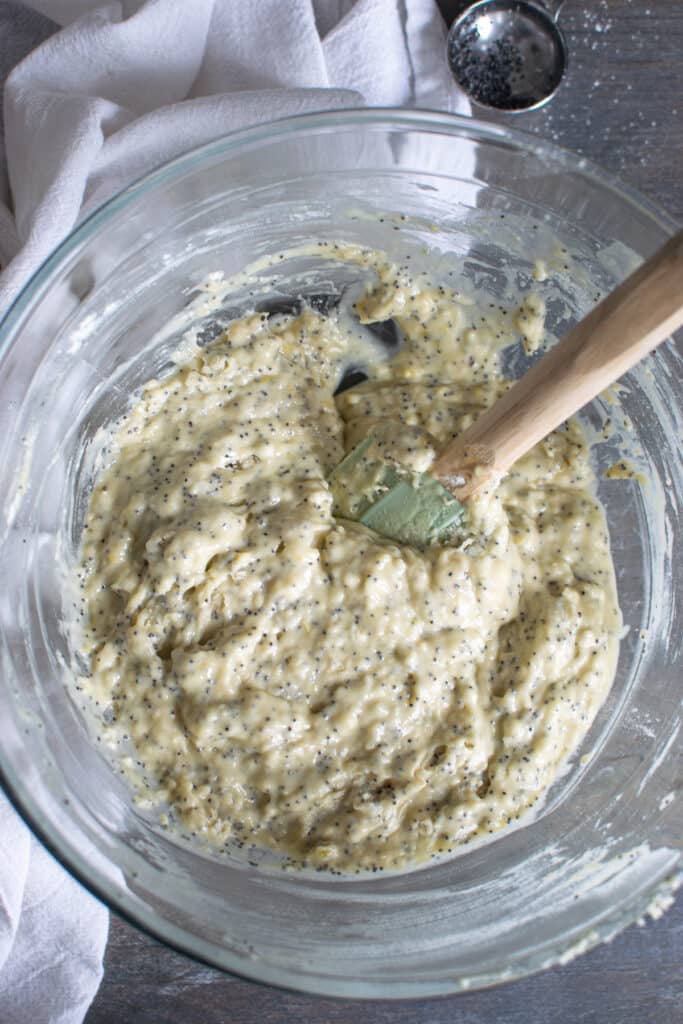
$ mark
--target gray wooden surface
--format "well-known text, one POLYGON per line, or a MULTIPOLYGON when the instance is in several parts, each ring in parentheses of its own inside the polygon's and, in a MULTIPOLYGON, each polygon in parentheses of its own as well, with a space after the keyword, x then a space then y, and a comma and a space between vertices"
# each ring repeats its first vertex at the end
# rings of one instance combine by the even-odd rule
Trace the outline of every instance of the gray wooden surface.
POLYGON ((549 1024, 679 1024, 683 1019, 683 899, 678 904, 664 918, 641 927, 633 926, 607 946, 601 946, 565 967, 553 969, 522 981, 479 992, 416 1002, 350 1002, 291 994, 241 981, 230 981, 218 971, 193 963, 188 958, 170 951, 113 918, 103 984, 87 1016, 86 1024, 302 1024, 549 1024))
MULTIPOLYGON (((351 1003, 289 994, 230 979, 158 944, 113 915, 103 984, 87 1016, 86 1024, 275 1024, 300 1021, 312 1024, 557 1024, 683 1024, 683 896, 662 920, 628 930, 610 945, 599 948, 568 965, 516 983, 483 992, 417 1003, 351 1003)), ((683 221, 683 0, 567 0, 561 19, 570 49, 570 70, 559 94, 545 110, 502 120, 545 136, 598 162, 664 206, 676 218, 683 221)), ((439 0, 447 17, 458 7, 458 0, 439 0)), ((0 30, 0 70, 4 38, 0 30)))

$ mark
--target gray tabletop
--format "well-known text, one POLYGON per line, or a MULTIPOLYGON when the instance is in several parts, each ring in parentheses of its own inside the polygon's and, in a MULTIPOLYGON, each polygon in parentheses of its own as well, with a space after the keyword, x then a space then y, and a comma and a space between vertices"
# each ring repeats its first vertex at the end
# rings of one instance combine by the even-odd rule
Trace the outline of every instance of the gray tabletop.
MULTIPOLYGON (((683 1022, 683 896, 661 920, 630 928, 608 946, 602 946, 567 965, 516 983, 481 992, 416 1003, 354 1003, 288 994, 232 979, 169 950, 113 915, 102 986, 86 1018, 86 1024, 276 1024, 300 1020, 312 1024, 489 1024, 546 1024, 630 1024, 683 1022)), ((656 201, 679 220, 683 220, 683 0, 568 0, 560 18, 570 49, 570 69, 558 95, 546 109, 512 118, 516 127, 539 134, 595 160, 656 201)), ((456 0, 439 0, 448 19, 461 4, 456 0)), ((0 31, 0 72, 3 39, 0 31)))

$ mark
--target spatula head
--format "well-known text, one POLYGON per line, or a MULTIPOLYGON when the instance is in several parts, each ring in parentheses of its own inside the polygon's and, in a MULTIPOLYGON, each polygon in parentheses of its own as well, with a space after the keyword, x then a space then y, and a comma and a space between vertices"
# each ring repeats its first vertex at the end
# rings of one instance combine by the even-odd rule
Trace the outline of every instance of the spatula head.
POLYGON ((467 517, 466 509, 453 495, 428 473, 417 473, 374 457, 372 439, 369 435, 354 448, 332 472, 330 482, 336 515, 358 521, 383 536, 420 549, 433 544, 442 543, 463 530, 467 517))

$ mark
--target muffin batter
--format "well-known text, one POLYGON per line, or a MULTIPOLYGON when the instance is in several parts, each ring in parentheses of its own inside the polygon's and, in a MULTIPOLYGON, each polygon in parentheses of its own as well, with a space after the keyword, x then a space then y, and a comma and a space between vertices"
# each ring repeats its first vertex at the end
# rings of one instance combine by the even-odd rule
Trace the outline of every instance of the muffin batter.
POLYGON ((327 477, 343 456, 372 426, 391 454, 422 472, 441 448, 506 387, 497 363, 500 345, 517 340, 510 312, 510 335, 501 339, 501 311, 467 305, 447 288, 391 264, 380 254, 320 243, 321 256, 338 255, 375 270, 375 282, 355 308, 365 322, 395 317, 406 342, 388 363, 362 352, 371 379, 335 398, 333 393, 348 359, 359 360, 359 342, 342 317, 305 308, 296 316, 248 315, 231 323, 219 339, 184 356, 170 376, 146 385, 112 433, 84 526, 78 581, 84 621, 81 643, 92 670, 78 685, 97 702, 105 738, 120 751, 131 750, 142 784, 173 826, 218 842, 276 849, 293 862, 344 871, 404 868, 515 822, 547 790, 588 729, 612 682, 620 623, 607 533, 579 426, 571 422, 527 455, 496 488, 470 501, 471 538, 422 551, 396 545, 353 522, 334 518, 327 477))

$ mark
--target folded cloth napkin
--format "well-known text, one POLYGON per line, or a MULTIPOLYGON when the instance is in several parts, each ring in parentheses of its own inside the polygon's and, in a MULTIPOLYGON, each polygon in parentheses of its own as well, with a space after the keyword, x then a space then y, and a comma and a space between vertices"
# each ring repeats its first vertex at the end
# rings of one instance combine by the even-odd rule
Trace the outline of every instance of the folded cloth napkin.
MULTIPOLYGON (((30 275, 84 214, 140 175, 180 153, 245 125, 308 111, 365 105, 417 106, 468 113, 467 101, 454 87, 445 62, 445 28, 433 0, 179 0, 125 0, 101 5, 90 0, 35 0, 28 7, 0 2, 0 75, 27 51, 32 31, 35 48, 9 73, 4 94, 4 157, 0 154, 0 312, 4 311, 30 275)), ((105 909, 68 876, 38 844, 0 794, 0 1022, 11 1024, 74 1023, 81 1021, 99 984, 108 923, 105 909)))
POLYGON ((87 0, 42 0, 32 5, 66 21, 72 13, 87 11, 26 58, 11 74, 4 89, 5 145, 13 207, 0 208, 0 261, 6 268, 0 279, 0 309, 4 308, 32 272, 83 215, 133 179, 179 153, 245 125, 312 110, 363 105, 417 106, 465 111, 468 103, 455 87, 445 61, 445 27, 433 0, 214 0, 129 0, 87 10, 87 0))

